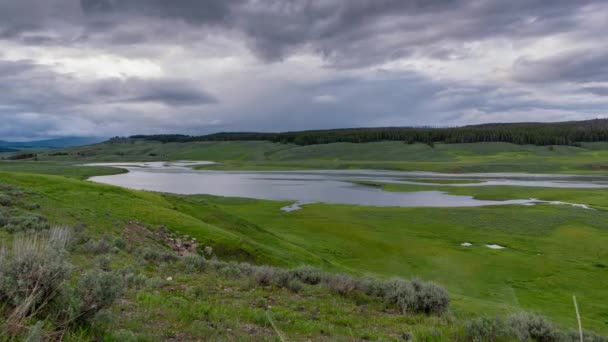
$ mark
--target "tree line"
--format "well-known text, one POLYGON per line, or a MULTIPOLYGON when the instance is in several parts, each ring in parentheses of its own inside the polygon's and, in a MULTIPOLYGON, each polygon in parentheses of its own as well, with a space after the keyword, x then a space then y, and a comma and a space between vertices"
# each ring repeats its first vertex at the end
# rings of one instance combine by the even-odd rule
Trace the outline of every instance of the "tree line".
MULTIPOLYGON (((449 143, 506 142, 515 144, 552 145, 571 145, 576 146, 583 142, 589 142, 608 141, 608 119, 595 119, 595 120, 549 123, 507 123, 487 124, 445 128, 421 127, 399 127, 357 128, 299 131, 275 133, 241 132, 224 132, 200 136, 178 135, 134 135, 130 139, 140 139, 164 142, 227 141, 251 141, 256 140, 303 145, 324 144, 341 142, 360 143, 384 141, 402 141, 409 144, 418 143, 425 143, 431 145, 438 142, 449 143)), ((124 138, 112 138, 117 142, 124 138)))

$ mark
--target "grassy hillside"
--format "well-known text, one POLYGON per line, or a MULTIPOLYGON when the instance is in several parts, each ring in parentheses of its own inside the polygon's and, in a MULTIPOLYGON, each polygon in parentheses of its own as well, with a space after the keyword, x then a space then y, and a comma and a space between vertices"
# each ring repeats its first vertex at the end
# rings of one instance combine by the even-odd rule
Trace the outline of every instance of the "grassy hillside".
MULTIPOLYGON (((608 150, 605 143, 585 143, 581 147, 520 145, 505 143, 436 144, 433 148, 425 144, 406 144, 399 142, 385 142, 358 144, 343 143, 303 146, 257 141, 166 143, 137 140, 127 140, 122 143, 107 143, 67 149, 53 152, 45 151, 38 153, 38 160, 53 162, 69 162, 137 161, 160 160, 208 160, 220 162, 221 164, 203 167, 218 169, 378 169, 416 171, 429 171, 462 173, 469 172, 525 172, 548 173, 604 173, 608 168, 608 150)), ((0 169, 11 167, 0 162, 0 169)))
MULTIPOLYGON (((301 211, 286 213, 279 210, 286 202, 200 196, 182 196, 130 190, 83 181, 90 176, 123 172, 114 168, 78 166, 87 162, 159 160, 212 160, 220 162, 215 169, 336 169, 361 168, 451 172, 521 171, 526 172, 603 173, 608 166, 608 151, 602 143, 586 144, 580 147, 515 145, 505 143, 429 145, 390 142, 301 146, 263 142, 224 142, 162 143, 129 140, 122 144, 102 144, 38 153, 37 160, 0 161, 0 183, 18 187, 22 197, 15 201, 0 195, 0 213, 5 217, 23 212, 48 218, 48 224, 87 228, 77 235, 80 244, 70 253, 75 269, 83 273, 102 267, 127 279, 125 292, 106 310, 113 318, 110 323, 91 322, 70 330, 69 340, 86 340, 101 333, 108 340, 196 340, 201 338, 277 340, 282 333, 290 340, 339 340, 368 339, 391 340, 412 336, 419 340, 467 340, 495 338, 486 334, 521 319, 537 322, 535 318, 514 316, 504 321, 469 321, 475 317, 504 317, 524 311, 539 312, 567 330, 576 326, 571 297, 577 295, 585 328, 608 333, 608 291, 603 284, 608 283, 608 211, 608 198, 604 189, 561 189, 518 187, 451 187, 449 183, 433 185, 371 184, 392 191, 437 190, 484 199, 538 198, 591 205, 593 210, 553 205, 458 208, 389 208, 318 204, 305 205, 301 211), (438 315, 404 314, 391 305, 356 289, 360 280, 330 277, 323 287, 297 282, 293 284, 260 281, 260 270, 236 262, 291 268, 306 264, 355 277, 372 276, 385 281, 395 276, 435 281, 450 292, 451 302, 449 313, 438 315), (218 262, 205 261, 192 266, 187 258, 175 256, 170 239, 195 239, 199 251, 210 245, 218 262), (497 251, 486 247, 491 243, 506 247, 497 251), (115 239, 124 240, 119 249, 112 247, 115 239), (119 335, 104 330, 111 323, 119 335), (462 247, 464 241, 474 246, 462 247)), ((0 240, 9 245, 20 234, 0 229, 0 240)), ((37 226, 37 219, 26 216, 20 224, 37 226)), ((511 340, 511 331, 497 340, 511 340)))
MULTIPOLYGON (((147 241, 141 229, 159 232, 162 225, 178 236, 188 235, 204 246, 210 245, 221 260, 233 260, 292 267, 309 263, 329 271, 389 278, 393 276, 414 277, 435 281, 448 289, 452 300, 451 313, 456 320, 401 315, 388 312, 375 319, 384 309, 376 302, 331 295, 315 288, 308 288, 295 297, 289 290, 264 287, 251 289, 247 278, 231 276, 230 270, 206 271, 200 274, 183 271, 171 261, 140 269, 145 276, 163 284, 155 290, 128 290, 128 296, 110 309, 120 318, 120 327, 143 336, 178 336, 182 330, 191 335, 215 333, 222 337, 227 329, 235 336, 247 336, 247 328, 271 340, 277 338, 263 308, 269 305, 279 330, 293 338, 350 339, 351 332, 358 338, 398 338, 404 332, 413 332, 443 340, 462 338, 464 321, 479 315, 506 315, 526 310, 540 312, 566 328, 573 328, 576 323, 571 302, 572 293, 579 297, 585 328, 608 333, 606 291, 608 249, 608 216, 601 207, 606 204, 598 190, 585 191, 553 189, 555 198, 597 205, 599 210, 542 205, 531 207, 427 208, 384 208, 317 204, 305 206, 301 211, 286 213, 280 211, 281 202, 196 196, 177 196, 129 190, 81 181, 75 169, 72 178, 0 172, 0 182, 32 191, 26 200, 39 206, 35 211, 47 217, 51 224, 84 225, 92 238, 111 240, 120 237, 139 247, 148 246, 162 250, 157 241, 147 241), (484 244, 497 244, 508 248, 501 250, 490 250, 484 244), (369 320, 374 321, 379 330, 370 330, 369 320), (467 248, 459 245, 466 241, 474 244, 467 248), (204 324, 196 323, 201 315, 205 317, 204 324), (172 283, 163 279, 173 276, 172 283)), ((111 263, 117 267, 132 264, 138 251, 110 254, 111 263)), ((91 267, 87 256, 76 256, 83 270, 91 267)), ((513 197, 521 193, 550 190, 514 188, 513 197)), ((466 191, 494 191, 493 195, 482 193, 478 196, 495 196, 501 189, 485 190, 474 188, 466 191)))

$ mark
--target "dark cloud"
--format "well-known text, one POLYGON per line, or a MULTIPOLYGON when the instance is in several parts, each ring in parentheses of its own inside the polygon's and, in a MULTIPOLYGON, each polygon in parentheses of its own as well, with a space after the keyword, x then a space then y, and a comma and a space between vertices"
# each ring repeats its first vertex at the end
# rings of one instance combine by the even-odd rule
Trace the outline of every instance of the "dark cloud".
POLYGON ((129 79, 114 79, 101 81, 93 85, 93 94, 106 101, 118 103, 122 102, 126 103, 133 102, 155 102, 164 104, 168 106, 192 106, 218 103, 217 98, 201 89, 191 81, 187 80, 171 79, 157 79, 147 80, 131 78, 129 79))
MULTIPOLYGON (((499 1, 487 0, 215 0, 83 0, 79 3, 71 0, 13 0, 0 5, 0 32, 13 35, 37 29, 56 30, 62 22, 75 25, 73 34, 81 34, 80 39, 103 34, 110 43, 123 44, 127 42, 138 44, 168 39, 178 43, 182 35, 174 30, 185 30, 175 22, 184 22, 191 25, 191 30, 210 28, 239 32, 247 37, 248 44, 257 55, 267 61, 279 60, 299 49, 309 48, 325 56, 331 65, 342 67, 358 67, 388 61, 417 53, 441 57, 437 52, 446 43, 460 44, 471 41, 502 36, 510 38, 535 37, 570 30, 578 24, 577 14, 586 5, 595 3, 601 5, 601 1, 582 0, 578 1, 560 0, 556 1, 530 0, 499 1), (115 28, 122 26, 159 24, 164 23, 165 36, 154 33, 127 36, 115 28)), ((49 43, 53 38, 40 36, 36 38, 28 37, 35 43, 49 43)), ((193 42, 181 41, 186 45, 193 42)))
POLYGON ((9 62, 0 60, 0 77, 12 77, 33 69, 37 66, 31 62, 27 61, 17 61, 9 62))
POLYGON ((86 81, 75 78, 74 75, 57 73, 47 66, 36 65, 26 61, 18 61, 14 62, 0 61, 0 92, 3 96, 0 100, 0 105, 9 106, 16 109, 20 112, 48 112, 65 111, 78 106, 88 106, 108 104, 150 103, 163 104, 170 107, 189 106, 197 106, 218 103, 217 98, 203 90, 194 81, 183 79, 162 79, 114 78, 86 81))
POLYGON ((603 49, 596 50, 576 51, 571 51, 563 54, 541 59, 520 58, 513 67, 513 75, 514 79, 520 82, 535 83, 560 82, 572 82, 576 83, 593 82, 608 82, 608 52, 603 49))
POLYGON ((471 0, 0 0, 0 117, 0 136, 66 135, 81 131, 85 134, 183 133, 196 134, 219 130, 289 130, 354 126, 417 125, 445 125, 494 121, 572 119, 608 110, 608 53, 601 50, 608 25, 600 14, 608 11, 608 2, 597 0, 515 0, 509 1, 471 0), (523 57, 521 51, 532 53, 523 57))
POLYGON ((598 96, 608 96, 608 86, 606 87, 585 87, 581 90, 598 96))

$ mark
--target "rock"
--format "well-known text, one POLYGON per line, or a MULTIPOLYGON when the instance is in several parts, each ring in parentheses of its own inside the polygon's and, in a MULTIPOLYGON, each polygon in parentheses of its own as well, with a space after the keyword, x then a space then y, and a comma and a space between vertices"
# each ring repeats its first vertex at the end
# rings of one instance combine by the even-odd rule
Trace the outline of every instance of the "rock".
POLYGON ((172 281, 173 279, 174 278, 170 276, 165 279, 168 281, 172 281))

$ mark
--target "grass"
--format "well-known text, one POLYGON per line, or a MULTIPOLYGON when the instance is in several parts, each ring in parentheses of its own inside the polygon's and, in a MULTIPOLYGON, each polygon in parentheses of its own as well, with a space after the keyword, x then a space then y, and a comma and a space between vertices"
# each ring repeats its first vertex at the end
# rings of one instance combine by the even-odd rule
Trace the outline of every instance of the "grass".
MULTIPOLYGON (((452 311, 459 319, 479 314, 512 313, 523 309, 541 312, 565 327, 576 327, 570 296, 576 294, 582 310, 585 328, 608 332, 608 306, 604 300, 608 295, 608 290, 603 286, 608 280, 607 266, 608 252, 608 215, 602 210, 585 210, 563 206, 541 205, 531 207, 507 206, 468 208, 387 208, 318 204, 306 205, 303 210, 287 213, 278 210, 287 203, 282 202, 200 196, 181 196, 135 191, 61 177, 0 172, 0 181, 37 191, 31 200, 39 204, 41 213, 47 216, 52 223, 83 224, 96 236, 122 234, 125 226, 134 221, 153 228, 163 225, 174 231, 197 238, 203 245, 211 245, 220 258, 286 266, 312 264, 331 270, 363 275, 418 277, 438 282, 449 290, 453 301, 452 311), (505 250, 491 250, 482 245, 495 243, 506 246, 505 250), (472 248, 463 248, 459 244, 466 241, 473 243, 472 248)), ((556 199, 577 201, 600 206, 605 204, 601 190, 515 188, 511 194, 519 196, 522 191, 544 191, 556 199)), ((474 191, 492 191, 489 195, 498 195, 505 190, 474 187, 474 191)))
POLYGON ((458 173, 475 172, 524 172, 547 173, 605 173, 608 168, 608 151, 603 143, 584 143, 581 147, 518 145, 505 143, 437 144, 432 148, 424 144, 406 144, 398 142, 383 142, 359 144, 343 143, 303 146, 256 141, 172 143, 165 143, 133 140, 122 144, 98 144, 61 150, 67 155, 57 155, 57 151, 40 151, 37 158, 42 161, 65 162, 69 163, 80 162, 173 160, 209 160, 221 162, 221 164, 202 166, 198 168, 235 170, 352 169, 381 169, 411 171, 429 171, 458 173))
MULTIPOLYGON (((163 225, 173 232, 196 238, 204 246, 212 246, 219 259, 292 267, 307 263, 329 271, 388 278, 397 276, 435 281, 450 290, 453 318, 394 315, 380 304, 335 295, 306 286, 300 294, 271 287, 251 287, 249 281, 217 271, 201 274, 179 271, 163 260, 142 268, 150 283, 161 284, 137 291, 130 289, 125 299, 111 307, 117 317, 115 340, 124 340, 132 331, 145 340, 161 338, 216 338, 278 340, 268 316, 288 340, 398 339, 406 332, 421 340, 450 340, 462 335, 462 321, 481 315, 509 315, 525 310, 542 313, 564 328, 575 328, 577 324, 571 297, 577 295, 585 328, 608 334, 608 262, 608 197, 605 189, 562 189, 502 186, 456 187, 448 185, 464 181, 411 179, 424 185, 367 183, 391 191, 436 190, 488 200, 535 198, 591 205, 595 211, 556 205, 475 207, 471 208, 399 208, 317 204, 305 205, 302 210, 286 213, 279 208, 292 203, 207 196, 183 196, 136 191, 81 181, 93 175, 123 172, 112 168, 76 166, 84 162, 160 160, 214 160, 222 163, 208 167, 216 169, 341 169, 358 168, 450 172, 491 172, 605 173, 608 168, 608 150, 600 143, 571 147, 546 147, 503 144, 437 144, 434 149, 422 144, 383 143, 301 146, 254 142, 166 144, 144 142, 112 146, 104 144, 69 149, 70 156, 39 155, 39 161, 0 162, 0 183, 9 183, 27 190, 26 200, 39 206, 34 212, 47 216, 50 224, 85 225, 94 238, 128 236, 128 227, 135 224, 157 232, 163 225), (508 248, 501 250, 488 249, 485 244, 497 244, 508 248), (466 241, 474 245, 466 248, 459 245, 466 241)), ((138 256, 122 251, 112 258, 112 265, 129 265, 138 256)), ((87 268, 90 257, 76 256, 76 264, 87 268)), ((139 247, 154 243, 145 240, 128 242, 139 247)), ((0 240, 10 240, 10 234, 0 231, 0 240)))

